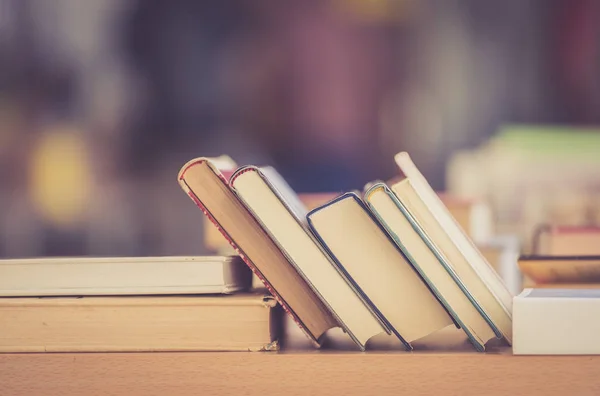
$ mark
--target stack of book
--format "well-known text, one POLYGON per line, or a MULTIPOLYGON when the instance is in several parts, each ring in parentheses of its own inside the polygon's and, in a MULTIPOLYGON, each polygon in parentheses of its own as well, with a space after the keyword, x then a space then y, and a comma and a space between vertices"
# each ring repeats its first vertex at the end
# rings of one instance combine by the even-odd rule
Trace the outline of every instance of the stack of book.
POLYGON ((534 254, 520 256, 518 264, 524 278, 523 283, 527 288, 514 299, 514 354, 600 354, 600 345, 597 341, 597 335, 600 330, 600 323, 597 319, 600 314, 600 247, 600 231, 599 227, 583 226, 550 225, 546 224, 538 227, 534 235, 532 246, 534 254))
POLYGON ((600 141, 600 129, 569 126, 531 125, 505 125, 493 137, 477 148, 455 152, 449 160, 446 176, 446 184, 450 194, 463 198, 484 198, 490 203, 496 215, 496 226, 501 234, 517 233, 524 243, 523 250, 532 254, 530 236, 538 224, 545 223, 578 226, 591 225, 600 226, 600 202, 598 193, 600 185, 598 176, 600 141))
POLYGON ((217 350, 276 350, 278 346, 279 325, 277 304, 272 297, 265 294, 247 292, 251 279, 251 273, 239 257, 214 257, 72 258, 2 260, 0 265, 0 352, 188 351, 217 350))
POLYGON ((583 227, 545 224, 538 227, 535 232, 532 245, 534 250, 534 254, 521 256, 518 263, 523 276, 523 285, 527 287, 548 288, 600 288, 600 228, 591 226, 583 227))
POLYGON ((424 178, 406 152, 394 157, 403 177, 393 183, 373 182, 362 192, 342 193, 323 203, 322 196, 309 197, 310 211, 273 167, 246 166, 239 168, 227 157, 193 159, 184 166, 177 177, 182 188, 201 209, 237 255, 204 257, 103 258, 6 260, 0 264, 0 352, 45 351, 127 351, 278 350, 281 324, 278 307, 282 307, 316 347, 322 345, 329 329, 340 328, 353 340, 357 348, 364 351, 376 336, 383 337, 410 351, 415 341, 448 327, 460 328, 477 351, 484 351, 489 340, 498 339, 512 343, 512 294, 424 178), (266 288, 252 292, 250 268, 266 288))
POLYGON ((510 344, 512 339, 512 295, 497 274, 451 215, 406 153, 400 153, 395 158, 404 178, 390 186, 381 182, 372 183, 364 193, 349 192, 307 212, 301 201, 278 173, 271 167, 245 166, 233 171, 208 158, 197 158, 187 163, 179 173, 179 184, 205 214, 310 339, 319 346, 329 328, 341 327, 363 351, 370 339, 382 333, 395 337, 409 350, 414 341, 448 326, 460 327, 477 350, 483 351, 488 340, 499 338, 510 344))

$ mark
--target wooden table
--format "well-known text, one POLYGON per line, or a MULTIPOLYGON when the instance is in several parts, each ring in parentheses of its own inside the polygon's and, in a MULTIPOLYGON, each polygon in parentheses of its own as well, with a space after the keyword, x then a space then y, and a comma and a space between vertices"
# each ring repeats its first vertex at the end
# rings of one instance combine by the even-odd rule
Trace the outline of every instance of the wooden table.
POLYGON ((600 395, 600 356, 513 356, 509 347, 492 346, 489 353, 475 353, 460 330, 449 328, 415 343, 415 352, 403 352, 400 343, 389 337, 376 338, 370 342, 371 351, 363 353, 352 351, 356 347, 341 331, 330 333, 330 341, 320 350, 314 350, 294 325, 286 337, 288 351, 258 353, 242 352, 128 353, 0 354, 0 395, 44 395, 175 395, 376 395, 492 395, 600 395))
POLYGON ((307 395, 312 394, 335 395, 415 395, 420 394, 443 395, 600 395, 600 356, 513 356, 506 352, 483 354, 472 353, 398 352, 323 352, 265 353, 154 353, 12 354, 0 355, 0 395, 188 395, 307 395))

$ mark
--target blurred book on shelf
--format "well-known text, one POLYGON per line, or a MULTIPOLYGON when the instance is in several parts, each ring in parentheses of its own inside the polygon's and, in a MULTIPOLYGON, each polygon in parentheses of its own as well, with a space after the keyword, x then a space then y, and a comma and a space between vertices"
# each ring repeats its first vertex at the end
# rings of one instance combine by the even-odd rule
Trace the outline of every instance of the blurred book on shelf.
POLYGON ((554 288, 558 287, 567 288, 595 288, 600 286, 600 228, 593 226, 568 226, 544 224, 537 227, 532 237, 532 255, 524 255, 519 258, 519 267, 523 275, 523 287, 554 288))
POLYGON ((530 236, 537 225, 545 223, 583 226, 600 225, 600 180, 597 175, 600 164, 600 129, 548 126, 509 125, 503 128, 486 143, 476 149, 457 152, 449 161, 446 178, 448 192, 463 199, 482 198, 490 202, 497 220, 497 229, 499 233, 515 232, 522 238, 524 253, 532 253, 530 236))
POLYGON ((524 287, 564 287, 571 284, 590 285, 600 283, 600 256, 543 256, 533 255, 519 257, 519 267, 524 277, 524 287))
POLYGON ((569 226, 549 225, 545 224, 538 227, 534 235, 532 250, 536 254, 554 256, 581 256, 600 255, 600 227, 592 226, 569 226))

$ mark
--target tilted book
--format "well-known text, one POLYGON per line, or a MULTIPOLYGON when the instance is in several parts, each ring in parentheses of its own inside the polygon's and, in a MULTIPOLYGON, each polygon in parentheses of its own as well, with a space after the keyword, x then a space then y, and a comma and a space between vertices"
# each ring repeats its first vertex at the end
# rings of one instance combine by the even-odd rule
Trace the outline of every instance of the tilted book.
POLYGON ((453 324, 452 319, 421 277, 410 264, 358 196, 354 193, 346 193, 323 206, 313 210, 307 215, 310 227, 339 266, 355 283, 389 328, 405 345, 407 349, 411 349, 411 342, 453 324))
MULTIPOLYGON (((385 183, 377 183, 365 192, 365 202, 413 266, 417 270, 468 337, 477 350, 484 351, 486 342, 496 337, 493 323, 481 308, 478 303, 456 274, 444 254, 435 246, 435 236, 426 234, 419 223, 410 213, 405 205, 385 183)), ((403 197, 409 201, 414 201, 416 197, 407 179, 402 188, 407 190, 408 194, 404 193, 403 197)))
POLYGON ((239 197, 230 187, 228 182, 216 166, 207 158, 197 158, 184 165, 177 178, 182 188, 221 232, 246 263, 263 282, 268 289, 311 340, 318 344, 323 334, 329 329, 339 325, 327 307, 269 235, 243 204, 239 197))
POLYGON ((395 155, 395 160, 406 179, 392 185, 391 189, 423 230, 424 234, 428 235, 434 246, 447 258, 447 262, 465 288, 473 297, 480 311, 488 318, 493 331, 504 339, 510 344, 512 339, 512 295, 500 277, 452 216, 406 152, 395 155))
POLYGON ((309 230, 306 218, 306 209, 298 196, 272 166, 261 168, 246 165, 232 175, 230 184, 248 209, 260 223, 264 229, 303 276, 307 282, 335 316, 343 329, 363 351, 368 340, 386 330, 385 325, 381 322, 371 306, 359 291, 355 283, 338 267, 309 230))

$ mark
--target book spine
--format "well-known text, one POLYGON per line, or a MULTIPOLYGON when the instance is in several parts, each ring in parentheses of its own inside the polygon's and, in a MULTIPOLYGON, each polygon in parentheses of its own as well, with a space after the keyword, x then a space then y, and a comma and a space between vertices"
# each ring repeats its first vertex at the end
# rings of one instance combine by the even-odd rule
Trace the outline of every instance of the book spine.
MULTIPOLYGON (((239 247, 226 231, 221 226, 195 194, 188 188, 187 194, 192 200, 201 210, 205 215, 224 237, 244 262, 259 279, 282 307, 286 313, 290 315, 294 321, 305 334, 316 346, 320 346, 315 336, 311 334, 299 318, 281 296, 264 276, 252 261, 239 247)), ((229 186, 229 184, 223 175, 219 172, 215 172, 222 181, 229 186)), ((185 182, 183 172, 180 178, 185 182)), ((197 164, 203 163, 202 161, 194 163, 197 164)))

